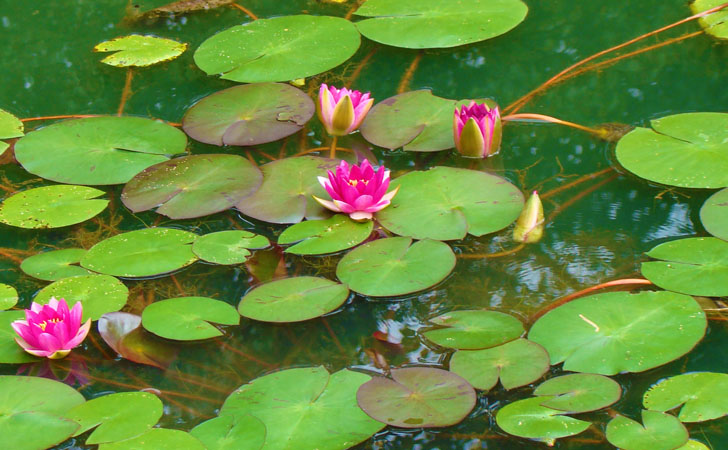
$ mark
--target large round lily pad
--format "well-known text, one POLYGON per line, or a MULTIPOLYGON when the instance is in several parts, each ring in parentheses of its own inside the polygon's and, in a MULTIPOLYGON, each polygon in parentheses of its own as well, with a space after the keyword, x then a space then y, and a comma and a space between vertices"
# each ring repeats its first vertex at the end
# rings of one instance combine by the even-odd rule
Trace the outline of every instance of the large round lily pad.
POLYGON ((396 237, 376 240, 363 245, 346 254, 337 265, 336 276, 352 290, 364 295, 376 297, 394 296, 408 294, 430 288, 445 279, 453 270, 456 260, 454 253, 448 245, 438 241, 425 240, 412 243, 412 239, 403 237, 396 237))
POLYGON ((4 200, 0 205, 0 222, 13 226, 23 228, 54 228, 63 227, 79 223, 94 217, 105 209, 110 201, 96 198, 106 193, 97 189, 84 186, 56 185, 36 188, 20 192, 4 200))
POLYGON ((652 129, 639 127, 622 137, 616 146, 616 156, 622 166, 639 177, 661 184, 692 188, 720 188, 728 186, 728 113, 715 113, 703 112, 672 115, 651 121, 652 129))
POLYGON ((0 311, 6 310, 13 307, 17 303, 18 299, 18 295, 16 289, 12 286, 0 283, 0 311))
POLYGON ((605 376, 594 374, 571 374, 549 379, 538 386, 534 392, 535 396, 548 396, 540 405, 569 413, 580 413, 598 410, 611 405, 618 401, 622 393, 621 386, 615 381, 605 376))
POLYGON ((222 415, 201 423, 191 430, 190 434, 200 440, 208 450, 259 450, 263 447, 266 436, 266 427, 260 420, 251 415, 243 415, 239 416, 229 415, 222 415))
POLYGON ((46 305, 52 296, 58 299, 64 298, 71 307, 79 300, 83 306, 83 320, 91 319, 98 320, 103 314, 120 310, 126 304, 128 297, 128 288, 119 280, 111 276, 93 274, 95 275, 82 275, 59 279, 39 291, 33 301, 46 305))
POLYGON ((85 249, 75 248, 70 248, 45 252, 34 255, 22 261, 20 267, 22 271, 28 275, 42 280, 51 281, 55 281, 64 278, 81 275, 87 275, 91 273, 87 270, 75 264, 79 263, 86 251, 85 249))
POLYGON ((523 196, 519 189, 504 179, 493 175, 477 171, 445 167, 437 167, 426 171, 414 171, 392 180, 392 187, 401 186, 398 194, 394 197, 390 206, 377 213, 377 218, 384 227, 397 234, 422 239, 452 240, 464 238, 468 234, 479 236, 501 230, 515 221, 521 212, 524 202, 523 196))
POLYGON ((182 449, 187 450, 207 450, 202 442, 188 433, 180 430, 160 428, 153 428, 145 433, 128 440, 101 444, 97 450, 178 450, 182 449))
POLYGON ((269 246, 270 244, 267 238, 247 231, 239 230, 228 230, 208 234, 201 236, 194 241, 192 248, 193 252, 201 259, 205 261, 217 264, 230 265, 244 263, 251 254, 250 249, 261 249, 269 246))
POLYGON ((17 364, 38 361, 38 358, 24 351, 14 339, 18 336, 11 326, 12 321, 23 320, 26 318, 23 311, 11 310, 13 311, 0 311, 0 363, 7 364, 17 364))
POLYGON ((722 373, 700 372, 674 376, 661 381, 652 387, 644 394, 643 403, 645 408, 655 411, 666 412, 682 406, 678 417, 681 422, 700 422, 719 418, 728 414, 728 374, 722 373))
POLYGON ((101 60, 102 63, 118 67, 126 67, 133 66, 140 67, 152 65, 160 62, 172 60, 176 58, 186 50, 187 44, 181 43, 173 40, 151 36, 133 35, 128 35, 100 43, 95 46, 93 50, 97 52, 115 52, 101 60))
POLYGON ((687 431, 680 421, 672 415, 654 411, 642 410, 642 424, 619 414, 607 424, 606 435, 608 442, 622 450, 673 450, 687 443, 689 436, 687 431))
POLYGON ((646 255, 662 261, 650 261, 642 263, 641 270, 643 275, 658 286, 664 289, 691 295, 704 296, 728 296, 728 242, 715 238, 688 238, 667 242, 659 245, 650 250, 646 255))
POLYGON ((181 297, 154 302, 145 308, 142 314, 142 326, 147 330, 159 336, 169 339, 185 341, 207 339, 217 337, 224 334, 211 323, 226 325, 238 325, 240 318, 238 312, 232 306, 225 302, 204 297, 181 297))
POLYGON ((521 437, 539 440, 552 446, 556 439, 578 434, 586 430, 592 424, 588 422, 565 416, 563 411, 556 410, 543 406, 544 397, 523 399, 506 405, 497 412, 496 421, 499 427, 510 434, 521 437))
MULTIPOLYGON (((708 34, 720 39, 728 39, 728 10, 724 9, 717 12, 701 17, 698 21, 708 34)), ((690 5, 693 14, 697 14, 719 6, 725 3, 723 0, 695 0, 690 5)))
POLYGON ((260 83, 232 87, 213 94, 202 99, 188 110, 183 119, 183 129, 193 139, 206 143, 220 146, 225 145, 252 146, 275 141, 299 131, 312 116, 315 110, 314 104, 310 97, 300 90, 288 84, 270 83, 260 83))
POLYGON ((209 75, 221 75, 221 78, 246 83, 293 80, 319 74, 337 66, 351 57, 360 46, 360 36, 353 24, 347 20, 335 17, 306 15, 292 15, 266 19, 262 19, 227 29, 209 38, 201 44, 194 55, 195 64, 209 75))
POLYGON ((357 400, 360 407, 370 416, 389 425, 405 428, 438 427, 454 425, 464 419, 474 407, 476 399, 475 390, 466 380, 455 374, 441 369, 422 367, 413 367, 391 370, 392 378, 376 377, 361 386, 357 393, 357 400))
POLYGON ((373 228, 373 221, 369 220, 362 222, 353 221, 347 215, 337 214, 328 219, 305 221, 288 227, 278 238, 278 245, 295 244, 284 250, 288 253, 303 255, 315 255, 332 253, 347 249, 359 244, 369 237, 373 228))
POLYGON ((226 399, 220 412, 221 416, 232 415, 239 418, 249 414, 261 420, 268 431, 264 448, 276 449, 301 448, 324 450, 341 450, 355 446, 383 428, 384 424, 370 418, 357 405, 357 389, 371 378, 367 375, 344 369, 330 375, 322 366, 310 368, 298 368, 285 370, 266 375, 240 387, 226 399))
POLYGON ((435 48, 459 46, 489 39, 507 32, 524 20, 528 10, 527 6, 520 0, 471 0, 465 3, 436 0, 369 0, 356 11, 357 15, 371 18, 357 23, 357 27, 364 36, 372 40, 389 45, 408 48, 435 48))
POLYGON ((571 301, 547 313, 532 326, 528 338, 544 346, 550 355, 552 364, 564 363, 563 370, 613 375, 622 372, 642 372, 669 362, 689 352, 705 334, 707 323, 706 316, 699 304, 691 296, 665 291, 632 293, 620 292, 598 294, 571 301))
POLYGON ((728 188, 717 192, 707 199, 700 210, 700 218, 701 222, 707 231, 714 236, 724 240, 728 242, 728 188))
POLYGON ((460 349, 478 349, 494 347, 516 339, 524 333, 524 326, 517 318, 501 312, 484 310, 465 310, 446 313, 430 320, 430 323, 444 327, 423 332, 424 337, 438 345, 444 347, 460 349))

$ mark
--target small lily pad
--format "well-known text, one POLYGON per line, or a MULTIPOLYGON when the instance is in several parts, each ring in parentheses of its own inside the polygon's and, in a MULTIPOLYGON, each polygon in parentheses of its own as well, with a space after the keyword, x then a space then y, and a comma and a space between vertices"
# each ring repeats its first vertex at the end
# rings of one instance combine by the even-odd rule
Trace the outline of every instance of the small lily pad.
POLYGON ((267 238, 247 231, 237 230, 228 230, 219 232, 211 233, 198 237, 193 244, 192 251, 202 260, 216 264, 231 265, 244 263, 251 254, 250 249, 261 249, 269 246, 270 244, 267 238))
POLYGON ((201 423, 191 430, 190 434, 200 440, 206 446, 207 450, 259 450, 263 447, 266 437, 266 427, 260 420, 251 415, 243 415, 239 416, 227 415, 222 415, 201 423))
MULTIPOLYGON (((719 39, 728 39, 728 10, 724 9, 702 17, 698 21, 707 33, 719 39)), ((725 1, 717 0, 696 0, 689 4, 694 15, 722 5, 725 1)))
POLYGON ((161 428, 153 428, 145 433, 131 439, 110 443, 104 443, 98 446, 98 450, 174 450, 180 449, 189 450, 206 450, 204 444, 196 438, 186 432, 178 430, 161 428))
POLYGON ((715 237, 728 241, 728 188, 717 192, 707 199, 700 210, 700 220, 707 231, 715 237))
POLYGON ((505 406, 497 411, 496 420, 499 427, 511 435, 538 440, 552 446, 556 439, 576 435, 586 430, 592 424, 588 422, 565 416, 563 412, 543 406, 544 397, 530 398, 516 401, 505 406))
POLYGON ((119 280, 111 276, 94 274, 69 277, 60 279, 43 288, 35 297, 34 301, 41 304, 46 304, 53 297, 66 300, 70 306, 79 301, 83 304, 83 321, 89 319, 98 320, 103 314, 120 310, 126 304, 128 297, 128 288, 119 280))
POLYGON ((607 423, 606 436, 610 444, 625 450, 673 450, 687 443, 689 435, 682 423, 673 416, 656 411, 642 410, 642 417, 643 425, 629 418, 619 415, 607 423))
POLYGON ((0 283, 0 311, 6 310, 16 305, 18 300, 18 295, 16 289, 12 286, 0 283))
POLYGON ((111 312, 103 315, 99 320, 97 325, 99 333, 105 342, 117 353, 123 358, 137 363, 151 365, 163 369, 167 369, 178 353, 177 347, 159 339, 144 330, 141 326, 141 316, 124 312, 111 312))
POLYGON ((146 307, 142 314, 142 324, 145 329, 161 337, 182 341, 207 339, 217 337, 224 334, 211 323, 226 325, 235 325, 239 323, 240 317, 235 308, 225 302, 204 297, 181 297, 161 301, 153 303, 146 307))
MULTIPOLYGON (((38 358, 24 351, 14 339, 18 336, 11 326, 12 321, 23 320, 26 318, 23 311, 11 310, 13 311, 0 311, 0 363, 7 364, 17 364, 38 361, 38 358)), ((2 412, 2 407, 0 404, 0 412, 2 412)))
POLYGON ((6 139, 24 136, 24 126, 21 120, 12 114, 4 110, 0 109, 0 139, 6 139))
POLYGON ((135 35, 128 35, 99 43, 92 49, 96 52, 116 52, 102 59, 101 62, 112 66, 121 67, 128 67, 133 66, 140 67, 149 66, 161 62, 173 60, 183 53, 187 49, 187 44, 168 39, 151 36, 135 35))
POLYGON ((75 264, 79 263, 86 251, 85 249, 75 248, 70 248, 45 252, 32 256, 22 261, 20 268, 26 274, 35 278, 48 281, 55 281, 60 279, 74 276, 91 274, 91 272, 75 264))
POLYGON ((678 417, 681 422, 700 422, 719 418, 728 414, 728 374, 720 373, 700 372, 674 376, 661 381, 652 387, 644 394, 643 403, 645 408, 655 411, 666 412, 682 406, 678 417))
POLYGON ((700 442, 694 440, 690 440, 683 446, 678 448, 677 450, 711 450, 708 446, 700 442))
POLYGON ((109 200, 96 198, 106 193, 92 187, 65 185, 55 185, 31 189, 17 193, 6 199, 0 205, 0 222, 13 226, 23 228, 58 228, 80 223, 97 215, 107 207, 109 200))
POLYGON ((478 349, 494 347, 519 338, 524 332, 523 324, 517 318, 501 312, 484 310, 466 310, 446 313, 430 320, 431 323, 444 327, 423 332, 424 337, 438 345, 444 347, 459 349, 478 349))
POLYGON ((598 410, 611 405, 618 401, 622 393, 619 383, 605 376, 593 374, 571 374, 549 379, 536 388, 533 395, 549 397, 540 404, 546 407, 570 413, 580 413, 598 410))
POLYGON ((303 255, 315 255, 333 253, 350 248, 361 243, 369 237, 373 228, 373 221, 355 222, 346 215, 337 214, 328 219, 305 221, 288 227, 278 238, 278 245, 295 244, 285 250, 288 253, 303 255))

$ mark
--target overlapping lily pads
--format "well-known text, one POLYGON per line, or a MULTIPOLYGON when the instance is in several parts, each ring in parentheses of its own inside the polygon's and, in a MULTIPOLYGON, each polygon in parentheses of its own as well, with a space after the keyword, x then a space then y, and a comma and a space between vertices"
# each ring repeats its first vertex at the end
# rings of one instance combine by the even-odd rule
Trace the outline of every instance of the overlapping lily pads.
POLYGON ((6 310, 12 307, 16 304, 18 300, 18 296, 17 292, 14 287, 4 284, 0 283, 0 311, 6 310))
POLYGON ((55 185, 31 189, 17 193, 3 201, 0 205, 0 222, 13 226, 23 228, 54 228, 63 227, 79 223, 94 217, 105 209, 109 202, 105 199, 98 199, 104 192, 94 188, 83 186, 61 185, 55 185))
POLYGON ((620 449, 629 450, 672 450, 682 446, 688 441, 688 432, 678 419, 671 415, 655 411, 643 410, 642 415, 643 424, 623 416, 619 415, 613 419, 607 424, 606 435, 608 441, 620 449))
POLYGON ((91 272, 77 265, 87 250, 78 248, 70 248, 68 249, 55 250, 37 254, 23 260, 20 266, 21 270, 28 275, 42 280, 53 281, 73 276, 92 274, 91 272))
POLYGON ((496 416, 496 421, 499 427, 508 433, 517 436, 542 441, 552 446, 556 439, 576 435, 586 430, 592 424, 588 422, 563 415, 563 411, 556 410, 543 406, 544 397, 524 399, 508 404, 499 410, 496 416))
POLYGON ((97 326, 99 334, 110 347, 123 358, 137 363, 151 365, 165 370, 177 356, 178 348, 153 336, 141 327, 141 316, 124 312, 111 312, 103 315, 99 320, 97 326))
POLYGON ((707 199, 700 210, 700 219, 702 224, 709 233, 718 238, 728 241, 728 188, 717 192, 707 199))
POLYGON ((267 238, 247 231, 239 230, 229 230, 219 232, 211 233, 201 236, 195 240, 192 247, 192 251, 201 259, 208 262, 225 265, 240 264, 245 262, 251 254, 250 250, 264 248, 270 245, 267 238))
POLYGON ((681 407, 678 418, 683 422, 700 422, 719 418, 728 414, 728 374, 705 372, 698 372, 679 375, 665 379, 653 386, 644 394, 643 403, 645 408, 655 411, 666 412, 681 407))
POLYGON ((180 430, 161 428, 153 428, 145 433, 133 438, 127 440, 110 443, 104 443, 98 446, 98 450, 130 450, 128 449, 141 450, 182 449, 189 450, 207 450, 203 443, 188 433, 180 430))
POLYGON ((99 52, 115 52, 101 60, 102 63, 118 67, 124 67, 135 66, 140 67, 152 65, 160 62, 172 60, 176 58, 186 50, 187 44, 168 39, 153 36, 133 35, 128 35, 99 43, 94 47, 94 51, 99 52))
POLYGON ((145 329, 161 337, 182 341, 207 339, 217 337, 224 334, 211 323, 226 325, 238 325, 240 318, 234 307, 225 302, 204 297, 181 297, 156 302, 146 307, 142 314, 142 324, 145 329))
POLYGON ((79 301, 83 304, 83 320, 91 319, 98 320, 103 314, 120 310, 126 304, 128 296, 128 288, 119 280, 111 276, 94 274, 76 276, 59 279, 39 291, 34 299, 36 303, 47 304, 51 297, 66 299, 70 306, 79 301))
POLYGON ((259 450, 263 447, 266 437, 266 427, 260 420, 250 415, 232 416, 234 415, 222 415, 206 421, 198 425, 190 431, 190 434, 203 442, 208 450, 237 450, 241 449, 252 450, 259 450))
POLYGON ((443 347, 462 349, 478 349, 494 347, 516 339, 524 333, 523 325, 517 318, 501 312, 484 310, 465 310, 446 313, 429 320, 434 324, 443 327, 426 331, 422 334, 429 340, 443 347))
MULTIPOLYGON (((16 320, 23 320, 26 318, 23 311, 0 311, 0 363, 11 364, 18 364, 36 361, 39 359, 26 352, 20 347, 15 340, 17 335, 11 326, 11 323, 16 320)), ((2 408, 0 405, 0 412, 2 408)))
MULTIPOLYGON (((728 10, 724 9, 702 17, 698 21, 708 34, 712 35, 720 39, 728 39, 728 10)), ((694 14, 697 14, 722 5, 724 2, 720 0, 695 0, 690 5, 691 9, 694 14)))
POLYGON ((598 410, 611 405, 618 401, 622 393, 619 383, 602 375, 592 374, 571 374, 550 379, 542 383, 534 392, 535 396, 548 396, 541 404, 546 407, 570 413, 580 413, 598 410))
POLYGON ((315 255, 333 253, 350 248, 366 240, 370 235, 373 228, 373 222, 369 220, 362 222, 355 222, 346 215, 342 214, 337 214, 328 219, 305 221, 288 227, 278 238, 278 245, 295 244, 284 250, 288 253, 303 255, 315 255))

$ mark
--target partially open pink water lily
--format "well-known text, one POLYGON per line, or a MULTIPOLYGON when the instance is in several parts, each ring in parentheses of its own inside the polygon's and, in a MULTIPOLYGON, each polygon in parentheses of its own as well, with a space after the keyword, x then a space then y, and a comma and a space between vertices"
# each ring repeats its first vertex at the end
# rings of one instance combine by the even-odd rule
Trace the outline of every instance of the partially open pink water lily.
POLYGON ((335 87, 321 84, 319 94, 317 109, 318 116, 320 120, 324 125, 328 133, 333 136, 342 136, 353 132, 359 127, 372 105, 374 100, 370 97, 370 93, 363 93, 359 91, 345 88, 338 89, 335 87))
POLYGON ((33 302, 30 309, 25 311, 26 319, 14 321, 11 325, 19 337, 15 338, 17 343, 27 352, 35 356, 53 359, 59 359, 65 357, 74 348, 81 344, 89 332, 91 324, 90 318, 81 326, 82 310, 82 305, 79 301, 70 310, 65 300, 52 297, 46 306, 33 302))
POLYGON ((500 146, 502 134, 502 128, 500 112, 497 106, 491 107, 485 103, 481 105, 472 100, 467 106, 463 105, 460 109, 455 108, 453 129, 456 150, 464 156, 485 158, 497 152, 500 146))
POLYGON ((325 200, 314 196, 314 199, 326 208, 336 212, 341 212, 347 214, 354 220, 360 221, 372 218, 374 213, 388 206, 400 187, 386 193, 390 181, 389 172, 381 165, 376 172, 367 159, 357 165, 350 165, 344 161, 336 168, 336 172, 328 171, 328 177, 318 177, 319 181, 331 197, 332 201, 325 200))

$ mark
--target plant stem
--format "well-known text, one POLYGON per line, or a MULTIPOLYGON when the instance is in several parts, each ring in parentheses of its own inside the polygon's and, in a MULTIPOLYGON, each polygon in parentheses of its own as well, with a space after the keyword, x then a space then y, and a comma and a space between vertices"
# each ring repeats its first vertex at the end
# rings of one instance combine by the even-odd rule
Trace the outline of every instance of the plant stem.
POLYGON ((605 130, 592 128, 581 125, 575 123, 562 120, 550 116, 538 114, 524 113, 522 114, 513 114, 505 116, 501 119, 504 121, 509 121, 527 119, 531 119, 568 126, 574 128, 602 137, 606 134, 605 130))
POLYGON ((404 92, 408 89, 410 82, 417 68, 422 57, 422 52, 418 51, 414 58, 406 70, 398 86, 397 90, 397 94, 400 94, 404 92))
POLYGON ((569 189, 586 181, 588 181, 602 175, 613 171, 615 169, 612 167, 609 167, 593 173, 584 175, 579 178, 568 183, 555 188, 540 195, 541 199, 545 199, 555 195, 561 192, 569 189))
POLYGON ((329 157, 332 159, 334 159, 336 154, 336 147, 338 136, 333 136, 332 143, 331 142, 329 157))
POLYGON ((236 8, 240 10, 250 17, 253 21, 257 20, 258 18, 257 16, 248 9, 236 3, 232 3, 231 6, 236 8))
POLYGON ((92 114, 72 114, 68 115, 63 115, 43 116, 27 118, 19 119, 23 122, 26 122, 44 120, 62 119, 71 118, 86 118, 97 117, 100 115, 92 114))
POLYGON ((123 88, 120 102, 119 106, 117 110, 117 115, 122 116, 125 105, 127 101, 130 96, 131 90, 131 86, 133 75, 133 70, 130 66, 129 68, 127 68, 125 83, 123 88))

